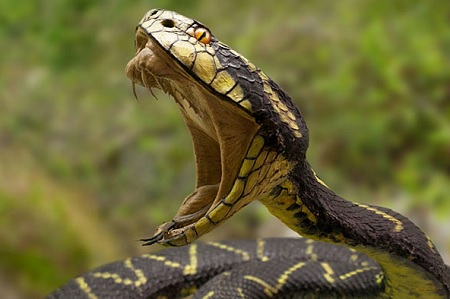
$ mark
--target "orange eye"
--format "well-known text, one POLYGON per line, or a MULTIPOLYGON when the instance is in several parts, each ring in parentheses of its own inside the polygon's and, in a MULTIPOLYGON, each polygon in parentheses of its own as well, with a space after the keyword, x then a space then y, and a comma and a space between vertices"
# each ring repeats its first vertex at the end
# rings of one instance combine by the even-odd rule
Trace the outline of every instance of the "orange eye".
POLYGON ((211 35, 209 31, 205 28, 201 27, 197 28, 196 28, 193 35, 196 39, 204 44, 209 44, 211 41, 211 35))

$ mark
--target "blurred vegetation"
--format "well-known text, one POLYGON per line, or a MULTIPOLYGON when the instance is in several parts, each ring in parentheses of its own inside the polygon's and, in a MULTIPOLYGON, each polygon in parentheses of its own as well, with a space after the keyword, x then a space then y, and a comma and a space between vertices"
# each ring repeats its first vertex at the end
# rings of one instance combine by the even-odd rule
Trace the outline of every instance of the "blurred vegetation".
MULTIPOLYGON (((75 275, 106 262, 154 249, 140 247, 139 238, 149 236, 157 225, 171 217, 184 196, 193 191, 195 170, 190 139, 174 102, 160 93, 156 103, 147 92, 141 90, 139 103, 133 99, 130 82, 124 75, 124 67, 133 54, 134 27, 148 9, 158 7, 174 10, 204 22, 217 37, 254 62, 287 90, 301 108, 311 131, 309 158, 318 173, 340 194, 356 201, 386 205, 407 215, 429 233, 449 262, 450 197, 450 2, 446 0, 406 1, 345 0, 341 1, 230 1, 88 1, 84 0, 22 1, 3 0, 0 4, 0 67, 0 240, 0 286, 4 298, 36 297, 45 294, 75 275)), ((254 227, 274 220, 259 205, 252 205, 207 238, 216 238, 279 235, 281 228, 268 232, 254 227)))

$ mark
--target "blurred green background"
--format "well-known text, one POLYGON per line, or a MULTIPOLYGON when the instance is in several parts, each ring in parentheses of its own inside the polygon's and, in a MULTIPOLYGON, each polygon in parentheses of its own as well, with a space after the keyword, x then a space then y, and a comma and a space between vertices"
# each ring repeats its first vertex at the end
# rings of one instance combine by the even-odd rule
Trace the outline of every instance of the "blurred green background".
MULTIPOLYGON (((195 168, 190 138, 173 100, 160 93, 156 102, 144 89, 138 89, 139 103, 133 98, 130 81, 124 75, 125 64, 134 54, 133 42, 134 28, 147 10, 158 7, 174 10, 205 23, 217 37, 254 62, 286 90, 301 108, 311 131, 309 159, 318 174, 338 193, 352 200, 388 206, 410 217, 430 235, 450 264, 450 1, 380 1, 372 0, 312 1, 227 0, 169 1, 89 1, 85 0, 23 1, 2 0, 0 4, 0 210, 0 286, 3 298, 32 298, 42 296, 75 275, 107 262, 159 248, 142 248, 137 239, 150 236, 157 225, 171 218, 183 198, 193 190, 195 168)), ((291 234, 258 204, 252 204, 206 238, 217 239, 283 235, 291 234)))

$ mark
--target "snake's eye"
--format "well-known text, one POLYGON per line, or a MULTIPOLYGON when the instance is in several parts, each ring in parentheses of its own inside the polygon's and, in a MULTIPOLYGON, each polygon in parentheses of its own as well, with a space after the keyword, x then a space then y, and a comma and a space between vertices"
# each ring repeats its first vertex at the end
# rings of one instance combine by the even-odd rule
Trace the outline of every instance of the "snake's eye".
POLYGON ((203 27, 199 27, 194 29, 193 35, 196 39, 204 44, 209 44, 211 40, 211 35, 208 29, 207 29, 203 27))

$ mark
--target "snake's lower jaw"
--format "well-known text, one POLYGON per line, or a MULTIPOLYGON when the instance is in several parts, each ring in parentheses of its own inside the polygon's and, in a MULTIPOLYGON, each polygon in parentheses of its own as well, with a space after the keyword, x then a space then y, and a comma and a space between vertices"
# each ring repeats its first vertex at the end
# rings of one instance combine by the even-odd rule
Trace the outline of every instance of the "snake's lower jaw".
POLYGON ((173 228, 176 226, 176 222, 173 221, 171 222, 164 223, 157 228, 153 236, 149 238, 141 239, 142 242, 145 242, 141 245, 146 246, 151 245, 157 243, 164 245, 178 246, 182 245, 186 245, 186 242, 184 238, 184 234, 189 228, 189 226, 184 228, 173 228))
POLYGON ((191 226, 206 214, 212 205, 220 186, 218 185, 210 185, 198 187, 195 191, 185 198, 177 213, 172 220, 159 226, 152 237, 147 239, 142 239, 145 243, 142 245, 150 245, 154 243, 173 245, 178 244, 177 240, 180 239, 179 242, 184 246, 184 233, 191 228, 191 226))

